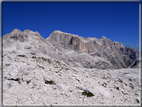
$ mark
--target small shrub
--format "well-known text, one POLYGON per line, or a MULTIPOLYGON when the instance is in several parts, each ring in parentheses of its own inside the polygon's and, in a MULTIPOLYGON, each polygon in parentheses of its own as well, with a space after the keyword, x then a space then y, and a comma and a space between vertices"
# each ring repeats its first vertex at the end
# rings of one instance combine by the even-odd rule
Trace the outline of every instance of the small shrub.
POLYGON ((137 103, 139 103, 139 101, 140 100, 136 99, 137 103))
POLYGON ((65 68, 65 70, 70 70, 67 68, 65 68))
POLYGON ((41 59, 44 61, 46 61, 48 60, 42 57, 41 59))
POLYGON ((54 71, 57 73, 59 73, 59 71, 54 71))
POLYGON ((93 97, 94 95, 94 94, 87 90, 84 90, 82 93, 82 95, 84 95, 88 97, 93 97))
POLYGON ((133 90, 134 88, 134 87, 132 83, 130 83, 130 86, 133 90))
POLYGON ((119 81, 120 83, 124 83, 123 82, 120 78, 119 81))
POLYGON ((130 79, 128 80, 132 82, 132 79, 130 79))
POLYGON ((37 57, 33 56, 30 58, 37 59, 35 58, 37 57))
POLYGON ((54 81, 51 80, 49 81, 44 78, 45 84, 48 84, 55 85, 54 81))
POLYGON ((74 72, 77 73, 79 72, 73 69, 74 72))
POLYGON ((56 63, 61 63, 58 61, 56 61, 56 63))
POLYGON ((25 82, 27 82, 28 85, 30 82, 30 80, 25 82))
POLYGON ((18 55, 18 57, 27 57, 24 55, 18 55))
POLYGON ((119 87, 116 87, 117 90, 119 90, 119 87))
POLYGON ((47 59, 42 57, 38 57, 39 61, 41 58, 43 61, 47 61, 47 59))

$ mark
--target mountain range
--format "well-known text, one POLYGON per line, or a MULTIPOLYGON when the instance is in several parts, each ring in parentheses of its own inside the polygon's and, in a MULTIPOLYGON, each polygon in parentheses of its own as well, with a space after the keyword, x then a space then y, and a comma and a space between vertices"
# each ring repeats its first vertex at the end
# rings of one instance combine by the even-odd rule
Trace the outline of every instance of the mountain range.
POLYGON ((68 55, 72 57, 75 62, 79 62, 83 67, 92 68, 105 68, 103 69, 110 68, 120 68, 129 67, 133 62, 139 58, 139 53, 136 49, 132 48, 132 49, 128 46, 124 47, 122 43, 114 41, 113 43, 110 39, 107 39, 104 35, 101 39, 93 38, 84 38, 80 36, 62 32, 60 31, 54 31, 54 32, 50 34, 49 38, 45 39, 51 43, 58 49, 62 52, 64 52, 68 55), (100 59, 100 60, 96 62, 96 57, 99 57, 100 59), (103 60, 107 60, 108 61, 103 61, 103 60), (91 56, 93 57, 90 57, 91 56))
POLYGON ((15 29, 10 33, 5 35, 1 38, 3 42, 3 54, 1 51, 0 54, 2 55, 3 63, 3 105, 26 105, 30 104, 43 105, 66 104, 113 104, 140 104, 140 95, 139 66, 141 62, 139 59, 139 52, 135 49, 128 46, 124 47, 122 43, 114 41, 112 41, 104 36, 100 39, 94 38, 84 38, 80 36, 72 34, 62 32, 58 30, 52 32, 48 38, 44 39, 38 32, 34 32, 29 30, 22 31, 15 29))

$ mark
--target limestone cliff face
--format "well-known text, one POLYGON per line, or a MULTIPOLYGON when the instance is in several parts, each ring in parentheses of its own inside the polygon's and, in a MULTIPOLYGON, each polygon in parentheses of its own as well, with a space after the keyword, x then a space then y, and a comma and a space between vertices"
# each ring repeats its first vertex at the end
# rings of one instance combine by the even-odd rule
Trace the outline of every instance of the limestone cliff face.
POLYGON ((122 43, 114 41, 114 42, 104 36, 100 39, 94 38, 84 38, 80 36, 72 34, 66 33, 59 31, 54 31, 46 40, 50 42, 55 46, 62 51, 66 51, 73 50, 79 53, 86 53, 94 57, 97 56, 103 58, 105 58, 111 62, 116 68, 127 67, 131 65, 133 61, 134 61, 139 58, 139 53, 136 49, 132 49, 129 47, 128 46, 124 47, 122 43))

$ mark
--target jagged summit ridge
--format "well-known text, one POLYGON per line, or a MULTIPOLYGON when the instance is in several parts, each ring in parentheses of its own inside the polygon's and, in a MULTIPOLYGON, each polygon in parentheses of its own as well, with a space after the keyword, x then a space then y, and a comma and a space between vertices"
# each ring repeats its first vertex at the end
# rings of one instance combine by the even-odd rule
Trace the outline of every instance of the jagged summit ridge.
POLYGON ((101 39, 108 39, 104 36, 103 35, 101 39))
MULTIPOLYGON (((25 42, 32 41, 33 38, 40 40, 47 44, 51 46, 52 43, 53 47, 60 51, 65 53, 72 50, 77 53, 73 53, 76 54, 77 54, 78 58, 82 58, 80 53, 85 53, 89 60, 88 54, 89 55, 95 58, 96 57, 104 58, 111 63, 112 65, 111 65, 107 63, 110 66, 106 66, 106 68, 112 68, 112 66, 115 68, 129 67, 132 63, 133 62, 139 57, 139 53, 136 49, 132 49, 129 47, 128 46, 124 47, 122 43, 114 41, 112 41, 104 36, 100 39, 94 38, 84 38, 80 36, 68 33, 64 33, 64 32, 58 30, 51 33, 48 39, 44 39, 38 32, 34 32, 29 30, 26 30, 23 32, 17 29, 14 29, 11 33, 4 36, 3 38, 4 38, 7 40, 3 42, 8 45, 4 47, 10 47, 15 46, 12 44, 17 44, 19 42, 25 42), (19 41, 18 42, 14 42, 17 41, 19 41)), ((86 62, 80 61, 82 60, 75 59, 76 57, 71 55, 70 57, 72 57, 74 61, 76 61, 82 65, 83 66, 87 63, 89 63, 88 66, 95 67, 97 67, 95 62, 90 63, 90 61, 86 59, 83 60, 86 62)), ((84 56, 84 55, 82 56, 83 58, 84 56)), ((87 67, 86 65, 85 67, 87 67)), ((17 46, 18 48, 18 45, 17 46)))
MULTIPOLYGON (((100 41, 107 40, 111 41, 111 40, 104 36, 103 35, 101 39, 98 38, 98 39, 94 37, 89 37, 87 38, 74 34, 63 32, 59 30, 56 30, 50 34, 48 38, 45 39, 48 39, 53 36, 54 33, 56 36, 60 36, 55 34, 59 33, 61 34, 65 35, 63 34, 67 35, 74 36, 80 39, 82 40, 80 41, 86 42, 95 41, 96 40, 97 41, 102 40, 100 41)), ((115 41, 113 41, 114 45, 122 44, 121 45, 121 47, 124 47, 122 43, 115 41)))
POLYGON ((18 29, 14 29, 12 32, 13 33, 15 33, 20 32, 18 33, 22 32, 18 29))
POLYGON ((81 36, 74 34, 63 32, 59 30, 56 30, 54 31, 50 34, 48 38, 45 39, 48 39, 51 35, 52 34, 56 33, 55 34, 57 33, 62 34, 71 35, 77 37, 81 37, 81 36))
POLYGON ((99 57, 104 58, 111 62, 117 68, 126 67, 130 66, 130 64, 138 58, 139 54, 140 53, 136 50, 126 46, 125 48, 122 43, 114 41, 112 41, 104 36, 100 39, 94 38, 84 38, 77 35, 78 36, 71 35, 73 34, 63 33, 54 32, 52 33, 51 33, 48 39, 45 39, 50 42, 55 46, 62 51, 67 51, 74 50, 76 52, 81 53, 85 53, 90 55, 94 57, 96 56, 99 57))
POLYGON ((31 31, 33 30, 29 30, 27 29, 23 31, 23 32, 18 29, 14 29, 12 32, 3 36, 3 39, 5 39, 10 42, 14 41, 12 42, 16 41, 23 42, 29 41, 31 38, 35 38, 44 40, 44 39, 40 34, 40 33, 36 31, 37 32, 31 31))

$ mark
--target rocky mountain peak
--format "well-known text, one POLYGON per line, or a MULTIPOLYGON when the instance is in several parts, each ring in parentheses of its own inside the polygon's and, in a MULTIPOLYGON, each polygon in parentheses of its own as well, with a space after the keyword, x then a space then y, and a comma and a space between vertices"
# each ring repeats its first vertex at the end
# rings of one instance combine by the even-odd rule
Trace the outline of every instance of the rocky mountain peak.
POLYGON ((113 41, 113 44, 116 46, 121 47, 119 48, 124 47, 122 43, 115 41, 113 41))
POLYGON ((55 30, 57 31, 53 31, 50 35, 49 37, 60 36, 60 35, 64 36, 68 35, 69 36, 80 37, 78 38, 82 37, 74 34, 63 32, 59 30, 55 30))
POLYGON ((31 31, 27 29, 23 31, 26 33, 29 33, 31 31))
POLYGON ((20 33, 22 32, 18 29, 14 29, 11 33, 20 33))
POLYGON ((65 33, 59 30, 56 30, 51 33, 65 33))
POLYGON ((3 36, 3 39, 5 39, 9 40, 9 38, 12 40, 17 40, 24 41, 21 39, 25 38, 23 37, 24 33, 18 29, 14 29, 12 32, 3 36))
POLYGON ((124 47, 127 48, 131 48, 128 46, 124 47))
POLYGON ((24 49, 24 44, 26 44, 26 43, 34 41, 36 39, 40 41, 41 40, 45 42, 46 42, 44 38, 37 32, 35 32, 28 30, 24 30, 24 32, 23 32, 18 29, 14 29, 11 33, 8 34, 3 36, 4 41, 2 42, 7 45, 4 45, 4 48, 9 48, 7 47, 12 48, 14 47, 18 49, 21 50, 23 47, 24 49), (23 46, 21 48, 20 45, 22 42, 23 46), (15 44, 18 46, 15 47, 15 44))
POLYGON ((101 39, 108 39, 104 36, 103 35, 101 39))
POLYGON ((132 62, 138 58, 139 52, 135 50, 131 51, 131 49, 127 47, 125 48, 122 43, 115 41, 113 42, 109 39, 108 39, 104 36, 103 35, 101 39, 93 38, 84 38, 80 36, 72 34, 66 33, 59 31, 54 31, 54 32, 50 34, 50 36, 47 40, 59 49, 63 51, 72 50, 79 53, 85 53, 91 55, 93 57, 99 57, 104 58, 110 61, 113 65, 121 68, 122 67, 128 67, 132 62))
POLYGON ((38 36, 36 35, 41 36, 39 32, 37 31, 35 32, 31 30, 31 31, 27 29, 26 30, 25 29, 23 33, 28 34, 29 34, 33 35, 38 36))
POLYGON ((54 32, 63 33, 65 33, 59 30, 55 30, 54 32))

